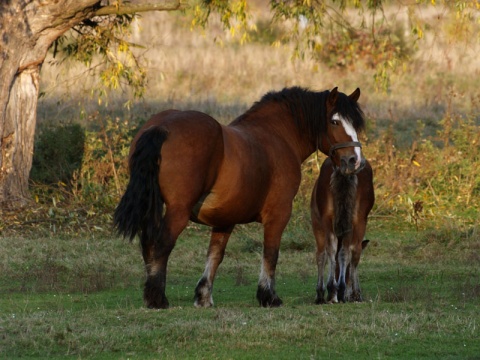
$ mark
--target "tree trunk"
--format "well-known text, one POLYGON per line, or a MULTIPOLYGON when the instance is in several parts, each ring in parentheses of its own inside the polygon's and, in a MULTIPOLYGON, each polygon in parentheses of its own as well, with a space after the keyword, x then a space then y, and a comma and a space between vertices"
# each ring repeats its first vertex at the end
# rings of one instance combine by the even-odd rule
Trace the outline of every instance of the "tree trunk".
POLYGON ((18 207, 26 204, 29 198, 28 181, 32 162, 36 116, 39 88, 39 78, 40 68, 52 43, 67 30, 93 13, 99 6, 99 0, 80 0, 75 2, 67 0, 27 0, 25 1, 7 1, 0 5, 0 77, 1 81, 0 90, 0 207, 18 207))
POLYGON ((2 149, 2 165, 0 175, 0 188, 4 191, 0 195, 0 201, 6 205, 24 205, 28 196, 28 180, 32 162, 38 93, 39 91, 39 67, 35 66, 30 69, 25 70, 15 76, 13 82, 5 114, 5 124, 3 128, 2 141, 1 145, 2 149))
POLYGON ((101 0, 0 0, 0 209, 7 207, 15 208, 26 204, 29 200, 28 182, 33 156, 34 135, 36 122, 36 114, 39 90, 39 76, 41 66, 52 43, 65 32, 82 21, 97 15, 97 11, 101 11, 98 15, 155 10, 175 10, 183 7, 179 0, 163 0, 159 3, 149 4, 130 8, 120 6, 121 2, 111 6, 101 6, 101 0))

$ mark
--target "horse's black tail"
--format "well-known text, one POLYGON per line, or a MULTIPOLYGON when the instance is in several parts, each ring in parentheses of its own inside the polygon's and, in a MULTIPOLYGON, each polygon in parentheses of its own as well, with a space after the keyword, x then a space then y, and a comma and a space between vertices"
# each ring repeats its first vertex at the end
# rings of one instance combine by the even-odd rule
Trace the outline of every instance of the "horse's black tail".
POLYGON ((156 127, 146 131, 138 140, 134 151, 129 161, 130 179, 127 188, 116 209, 114 215, 114 226, 119 234, 131 240, 138 234, 150 237, 149 235, 158 236, 161 232, 163 221, 163 208, 164 202, 161 196, 159 184, 159 166, 161 158, 161 148, 168 135, 167 131, 156 127))

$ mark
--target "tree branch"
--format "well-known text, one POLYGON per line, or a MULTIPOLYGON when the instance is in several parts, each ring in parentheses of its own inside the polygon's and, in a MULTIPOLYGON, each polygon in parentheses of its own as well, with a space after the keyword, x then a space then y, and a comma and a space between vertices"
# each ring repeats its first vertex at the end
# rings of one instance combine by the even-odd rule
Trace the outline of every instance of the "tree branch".
POLYGON ((163 0, 156 2, 152 3, 140 4, 122 4, 118 6, 114 5, 106 6, 99 9, 92 16, 119 15, 131 14, 135 13, 153 11, 167 11, 182 10, 187 8, 188 4, 179 0, 163 0))

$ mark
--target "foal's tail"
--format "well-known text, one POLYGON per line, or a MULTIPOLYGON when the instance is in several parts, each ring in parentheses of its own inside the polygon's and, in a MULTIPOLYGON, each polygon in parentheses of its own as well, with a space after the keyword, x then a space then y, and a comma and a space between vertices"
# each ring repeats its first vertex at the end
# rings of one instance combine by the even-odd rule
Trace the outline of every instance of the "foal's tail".
POLYGON ((150 238, 154 238, 160 234, 163 222, 163 208, 164 202, 161 196, 159 184, 159 166, 161 158, 160 150, 163 144, 167 138, 168 134, 165 130, 156 127, 146 131, 138 140, 134 151, 130 158, 129 164, 130 174, 130 179, 127 188, 116 209, 114 215, 114 226, 119 234, 131 240, 137 235, 142 235, 150 238))

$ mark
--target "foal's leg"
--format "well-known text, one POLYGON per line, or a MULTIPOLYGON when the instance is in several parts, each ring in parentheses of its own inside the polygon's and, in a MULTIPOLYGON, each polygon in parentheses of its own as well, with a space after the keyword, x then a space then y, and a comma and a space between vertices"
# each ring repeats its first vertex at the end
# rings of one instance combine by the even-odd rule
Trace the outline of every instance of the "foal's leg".
POLYGON ((345 297, 346 287, 347 286, 346 281, 346 275, 348 266, 350 265, 350 275, 353 271, 351 264, 352 253, 349 245, 351 241, 351 234, 347 234, 347 236, 343 238, 342 244, 338 254, 339 269, 338 284, 338 300, 342 302, 346 301, 345 297))
POLYGON ((212 228, 211 238, 207 255, 207 260, 204 272, 197 284, 195 291, 194 304, 197 307, 208 307, 213 306, 213 300, 212 295, 214 278, 218 267, 222 261, 224 256, 226 246, 234 226, 226 228, 212 228))
POLYGON ((318 276, 316 290, 316 295, 315 304, 322 304, 326 303, 324 296, 325 289, 324 276, 324 270, 327 259, 327 254, 324 247, 323 250, 317 248, 316 256, 318 276))
POLYGON ((368 244, 369 240, 361 240, 361 246, 357 246, 352 253, 352 259, 350 267, 350 278, 351 286, 352 290, 348 300, 354 302, 362 302, 363 298, 361 294, 358 271, 358 265, 360 261, 360 257, 363 250, 368 244))
POLYGON ((329 232, 328 238, 327 240, 328 242, 326 250, 327 256, 329 260, 329 270, 327 282, 327 303, 338 303, 337 295, 338 289, 338 285, 336 277, 336 273, 337 263, 336 258, 338 246, 338 240, 332 229, 329 232))
POLYGON ((312 225, 314 229, 314 234, 316 241, 317 248, 316 255, 318 277, 317 278, 316 295, 315 304, 322 304, 326 303, 325 297, 324 293, 326 288, 324 278, 325 267, 327 262, 328 255, 327 250, 328 239, 323 227, 321 227, 316 221, 312 221, 312 225))
POLYGON ((165 293, 167 266, 169 256, 174 247, 178 237, 187 224, 189 219, 188 213, 179 209, 169 208, 165 214, 163 226, 161 230, 161 234, 154 234, 142 233, 141 241, 142 245, 142 253, 144 260, 146 269, 147 277, 144 288, 144 299, 145 305, 149 308, 168 308, 169 304, 165 293))

